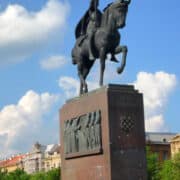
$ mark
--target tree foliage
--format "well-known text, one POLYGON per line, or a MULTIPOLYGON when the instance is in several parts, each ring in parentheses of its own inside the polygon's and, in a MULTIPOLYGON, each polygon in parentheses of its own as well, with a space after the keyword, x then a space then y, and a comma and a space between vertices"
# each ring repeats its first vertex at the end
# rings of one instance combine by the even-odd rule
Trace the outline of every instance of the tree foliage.
POLYGON ((9 173, 5 172, 0 169, 0 180, 59 180, 60 178, 60 169, 58 168, 54 169, 53 169, 47 172, 39 172, 34 174, 28 175, 25 171, 18 169, 14 171, 9 173))
POLYGON ((156 153, 151 153, 149 149, 149 147, 147 147, 146 150, 147 168, 148 180, 156 180, 156 179, 158 180, 157 175, 157 173, 159 169, 159 165, 157 159, 158 157, 156 153))
POLYGON ((60 170, 58 169, 52 169, 52 170, 47 172, 46 175, 46 180, 59 180, 60 178, 60 170))
POLYGON ((57 169, 53 169, 47 172, 41 172, 31 175, 31 176, 30 180, 59 180, 60 178, 60 170, 58 167, 57 169))
POLYGON ((26 174, 23 170, 18 169, 12 172, 8 173, 5 171, 5 172, 1 170, 0 171, 0 180, 29 180, 29 178, 30 176, 26 174))
POLYGON ((2 170, 0 167, 0 180, 5 180, 6 174, 7 176, 7 172, 2 170))
POLYGON ((159 175, 159 179, 162 180, 180 180, 180 153, 179 153, 174 156, 175 157, 170 160, 165 161, 162 165, 160 170, 158 174, 159 175))

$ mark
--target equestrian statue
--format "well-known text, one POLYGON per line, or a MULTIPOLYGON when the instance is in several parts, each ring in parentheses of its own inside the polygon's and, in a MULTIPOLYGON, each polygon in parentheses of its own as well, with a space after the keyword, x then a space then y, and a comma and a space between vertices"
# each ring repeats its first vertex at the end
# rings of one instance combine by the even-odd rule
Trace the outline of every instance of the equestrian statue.
POLYGON ((111 56, 110 60, 117 63, 118 61, 115 56, 117 54, 122 53, 122 57, 121 66, 117 70, 118 74, 122 73, 126 64, 126 60, 127 52, 128 51, 127 46, 119 46, 121 37, 118 29, 125 27, 126 17, 128 11, 128 7, 131 1, 132 0, 116 0, 115 2, 108 4, 106 8, 103 10, 103 14, 98 8, 99 0, 91 0, 90 5, 88 9, 77 25, 75 31, 76 42, 74 47, 72 50, 72 63, 77 66, 78 71, 78 75, 80 79, 80 95, 88 92, 88 87, 86 82, 86 78, 88 74, 96 59, 100 59, 100 78, 99 85, 103 87, 103 79, 105 67, 105 62, 109 53, 111 56))

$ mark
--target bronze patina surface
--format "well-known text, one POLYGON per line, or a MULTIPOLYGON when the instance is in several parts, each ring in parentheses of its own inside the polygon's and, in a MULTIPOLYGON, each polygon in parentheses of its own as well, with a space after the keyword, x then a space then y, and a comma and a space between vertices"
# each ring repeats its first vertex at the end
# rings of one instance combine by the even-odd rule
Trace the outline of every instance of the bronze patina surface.
POLYGON ((126 63, 126 59, 128 48, 126 45, 120 45, 121 36, 118 30, 124 28, 126 25, 126 19, 128 12, 128 8, 132 0, 117 0, 110 3, 106 6, 102 12, 98 8, 99 0, 91 0, 89 7, 83 16, 78 23, 75 29, 75 35, 76 41, 73 49, 72 50, 72 63, 77 66, 78 75, 80 80, 80 94, 84 94, 84 93, 88 92, 88 86, 86 82, 86 79, 91 69, 94 64, 95 60, 100 59, 100 74, 99 85, 103 87, 104 72, 106 64, 107 56, 108 54, 112 54, 110 60, 117 63, 118 61, 114 55, 122 53, 122 57, 121 64, 117 69, 117 73, 122 73, 125 67, 126 63))

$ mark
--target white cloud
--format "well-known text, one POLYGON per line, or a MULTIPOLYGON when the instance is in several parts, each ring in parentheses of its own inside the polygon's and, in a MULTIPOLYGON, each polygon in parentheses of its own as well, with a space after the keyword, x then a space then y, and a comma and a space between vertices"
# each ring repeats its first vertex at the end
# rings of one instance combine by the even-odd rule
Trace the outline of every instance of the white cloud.
POLYGON ((72 96, 77 96, 79 92, 79 81, 71 77, 70 77, 62 76, 64 77, 60 77, 59 82, 59 87, 63 89, 66 97, 69 98, 74 97, 72 96))
MULTIPOLYGON (((168 101, 168 99, 171 93, 175 88, 177 83, 176 76, 173 74, 169 74, 165 72, 160 71, 153 74, 154 73, 141 72, 137 74, 137 80, 132 84, 134 84, 136 89, 143 93, 144 100, 145 114, 145 121, 146 131, 167 131, 168 129, 166 123, 164 119, 164 110, 168 101)), ((63 90, 66 98, 69 98, 77 96, 79 92, 79 80, 75 79, 71 77, 60 77, 59 81, 59 85, 63 90)), ((89 81, 87 81, 90 90, 94 89, 99 87, 97 82, 89 81)))
POLYGON ((163 115, 161 114, 153 116, 148 119, 146 119, 145 124, 146 131, 147 130, 150 132, 154 132, 152 131, 156 132, 167 131, 168 129, 166 126, 163 115))
POLYGON ((52 56, 48 58, 41 61, 40 64, 42 69, 49 70, 57 69, 61 67, 67 63, 68 59, 68 58, 64 56, 60 56, 61 55, 57 56, 52 56))
POLYGON ((145 114, 146 122, 146 130, 149 131, 154 131, 159 130, 163 131, 167 130, 163 116, 163 112, 169 97, 171 93, 174 89, 176 85, 177 82, 176 77, 174 74, 169 74, 161 71, 153 74, 152 73, 142 72, 138 73, 137 78, 138 79, 134 82, 136 89, 143 93, 144 97, 145 114))
POLYGON ((45 93, 39 94, 31 90, 30 90, 21 98, 17 104, 13 105, 8 105, 3 108, 0 112, 0 143, 1 147, 0 156, 4 156, 13 153, 21 152, 23 148, 24 149, 29 145, 28 143, 32 144, 34 142, 38 139, 39 138, 35 136, 39 136, 39 137, 43 136, 49 132, 42 132, 43 126, 43 119, 50 111, 52 107, 58 99, 58 96, 47 93, 45 93), (20 148, 23 147, 22 149, 20 148))
POLYGON ((0 45, 0 65, 4 65, 6 64, 19 62, 30 56, 35 52, 42 50, 46 46, 48 46, 51 41, 60 34, 62 37, 66 25, 69 8, 69 4, 56 0, 49 0, 45 6, 39 11, 35 12, 29 11, 22 6, 17 4, 9 5, 4 11, 0 13, 0 40, 1 38, 0 45))
MULTIPOLYGON (((60 89, 61 87, 64 91, 66 98, 71 98, 77 96, 79 93, 80 84, 79 80, 75 79, 75 78, 63 76, 64 77, 60 77, 59 82, 60 89)), ((97 88, 98 86, 98 84, 91 81, 87 81, 89 91, 90 91, 97 88)))

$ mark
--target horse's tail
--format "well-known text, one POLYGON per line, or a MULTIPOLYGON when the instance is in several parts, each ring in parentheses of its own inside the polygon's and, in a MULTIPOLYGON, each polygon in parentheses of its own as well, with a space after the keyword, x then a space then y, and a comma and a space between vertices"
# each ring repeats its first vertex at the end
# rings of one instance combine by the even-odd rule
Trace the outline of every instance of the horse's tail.
POLYGON ((121 66, 117 68, 117 73, 120 74, 122 73, 126 65, 126 58, 128 49, 125 45, 123 48, 122 46, 122 53, 123 53, 122 57, 121 66))

